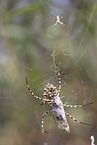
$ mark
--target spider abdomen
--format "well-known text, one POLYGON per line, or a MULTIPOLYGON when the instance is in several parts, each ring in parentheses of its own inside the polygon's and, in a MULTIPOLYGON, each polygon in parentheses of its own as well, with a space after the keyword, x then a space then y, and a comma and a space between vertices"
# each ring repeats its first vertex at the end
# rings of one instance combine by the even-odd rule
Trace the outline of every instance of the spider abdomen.
POLYGON ((58 97, 55 97, 55 100, 53 104, 52 105, 52 110, 55 122, 57 124, 58 128, 63 129, 65 129, 69 134, 70 130, 69 125, 68 125, 65 113, 62 101, 61 101, 60 97, 56 96, 58 97))

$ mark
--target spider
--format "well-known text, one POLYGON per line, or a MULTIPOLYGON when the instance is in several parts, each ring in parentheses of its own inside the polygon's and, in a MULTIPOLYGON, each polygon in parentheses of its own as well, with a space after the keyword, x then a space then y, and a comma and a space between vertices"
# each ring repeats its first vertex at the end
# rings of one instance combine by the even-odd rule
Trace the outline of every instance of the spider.
POLYGON ((66 118, 66 116, 68 116, 76 122, 87 125, 89 125, 88 123, 84 123, 79 121, 67 113, 64 109, 64 107, 69 107, 74 108, 83 107, 93 103, 93 102, 87 104, 79 105, 69 105, 63 104, 62 99, 66 96, 61 97, 61 98, 59 97, 61 88, 61 80, 60 73, 58 70, 58 78, 59 86, 57 91, 57 88, 53 86, 54 85, 49 83, 45 86, 44 91, 44 95, 43 93, 44 98, 39 97, 35 95, 29 86, 28 81, 26 76, 26 81, 27 87, 30 92, 34 98, 41 100, 43 102, 41 103, 42 105, 46 104, 50 104, 51 107, 50 108, 47 112, 46 111, 42 117, 41 122, 42 133, 47 132, 45 133, 49 133, 44 130, 44 119, 49 112, 51 111, 53 112, 53 116, 56 124, 57 124, 58 128, 63 129, 65 129, 69 134, 70 132, 70 128, 66 118))
POLYGON ((54 15, 54 19, 56 19, 56 23, 54 24, 56 27, 57 23, 58 23, 64 26, 63 27, 66 25, 62 22, 61 23, 61 19, 64 17, 57 15, 55 15, 52 11, 52 15, 54 15))

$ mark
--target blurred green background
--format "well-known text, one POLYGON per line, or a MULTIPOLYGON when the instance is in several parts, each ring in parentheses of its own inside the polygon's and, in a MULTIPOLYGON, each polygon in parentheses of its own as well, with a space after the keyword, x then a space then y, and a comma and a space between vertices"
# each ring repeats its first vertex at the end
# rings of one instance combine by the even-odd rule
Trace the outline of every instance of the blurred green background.
POLYGON ((0 145, 64 145, 90 145, 90 136, 94 135, 96 141, 97 139, 97 128, 96 113, 97 109, 96 105, 97 97, 97 5, 95 1, 91 0, 48 0, 5 0, 1 0, 0 3, 0 145), (61 91, 60 96, 66 96, 63 100, 64 103, 67 102, 67 104, 83 104, 88 103, 94 101, 92 105, 82 108, 66 108, 66 111, 71 115, 80 121, 90 123, 90 126, 87 126, 79 124, 67 117, 68 122, 70 126, 71 132, 69 135, 65 130, 58 129, 53 119, 52 112, 45 118, 44 125, 45 129, 50 132, 47 134, 41 134, 41 116, 51 107, 40 105, 40 101, 32 97, 27 88, 25 81, 25 77, 28 77, 29 84, 33 91, 37 96, 43 97, 43 90, 45 86, 48 82, 54 84, 54 86, 58 87, 58 81, 56 69, 53 60, 54 58, 57 65, 60 70, 62 82, 62 87, 61 91), (53 14, 63 16, 61 20, 65 25, 57 24, 55 27, 56 20, 53 14))

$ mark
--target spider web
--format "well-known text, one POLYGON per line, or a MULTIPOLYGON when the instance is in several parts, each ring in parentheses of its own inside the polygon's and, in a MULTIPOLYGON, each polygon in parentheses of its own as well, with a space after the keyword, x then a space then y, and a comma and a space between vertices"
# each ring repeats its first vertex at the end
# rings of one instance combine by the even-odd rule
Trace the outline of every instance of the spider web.
MULTIPOLYGON (((4 50, 2 49, 1 59, 1 63, 2 69, 0 90, 1 110, 2 117, 1 122, 6 122, 5 119, 9 120, 9 116, 13 113, 13 121, 19 117, 19 112, 24 117, 21 119, 19 118, 20 124, 21 124, 27 121, 27 116, 29 119, 29 121, 32 125, 32 119, 36 129, 36 127, 40 129, 41 124, 40 118, 45 111, 50 107, 46 106, 41 107, 39 100, 34 99, 30 94, 27 89, 25 81, 25 77, 28 77, 29 84, 35 94, 40 97, 43 97, 43 89, 47 83, 51 83, 58 88, 58 82, 57 69, 60 69, 62 84, 62 88, 60 93, 60 97, 65 96, 64 103, 69 104, 84 104, 90 102, 92 102, 93 98, 93 91, 91 85, 85 80, 85 76, 81 74, 81 69, 82 69, 79 65, 81 61, 87 53, 87 46, 85 49, 81 49, 85 44, 86 38, 89 30, 88 28, 91 24, 95 13, 96 5, 94 5, 92 10, 88 18, 88 24, 86 29, 78 43, 76 48, 74 48, 73 41, 74 37, 72 35, 70 38, 70 34, 73 34, 73 28, 67 27, 70 24, 65 24, 65 19, 67 18, 66 14, 61 21, 66 25, 64 27, 60 24, 54 25, 56 21, 52 13, 55 10, 50 8, 49 14, 47 9, 45 15, 50 19, 44 19, 41 23, 42 26, 48 25, 45 35, 42 35, 43 39, 46 35, 47 41, 46 38, 43 42, 41 47, 39 39, 35 40, 37 44, 38 48, 36 47, 32 51, 32 45, 30 49, 24 51, 25 60, 20 61, 18 62, 17 58, 20 60, 23 55, 17 57, 16 49, 15 49, 13 57, 6 49, 6 55, 4 50), (27 56, 30 52, 34 56, 32 60, 31 58, 30 65, 27 56), (66 41, 61 43, 61 39, 62 39, 65 32, 66 41), (35 117, 29 117, 29 114, 33 114, 31 115, 35 117), (65 45, 65 49, 62 49, 63 45, 65 45), (57 43, 59 39, 60 44, 57 43), (9 60, 9 63, 6 61, 9 60), (5 110, 8 109, 8 112, 5 110), (17 66, 13 65, 17 64, 17 66), (56 39, 53 38, 56 37, 56 39)), ((61 15, 61 12, 56 10, 55 14, 61 15)), ((38 15, 33 18, 37 21, 37 17, 41 19, 38 15)), ((36 39, 37 34, 34 38, 36 39)), ((85 59, 84 62, 85 64, 85 59)), ((17 123, 18 125, 18 120, 17 123)))

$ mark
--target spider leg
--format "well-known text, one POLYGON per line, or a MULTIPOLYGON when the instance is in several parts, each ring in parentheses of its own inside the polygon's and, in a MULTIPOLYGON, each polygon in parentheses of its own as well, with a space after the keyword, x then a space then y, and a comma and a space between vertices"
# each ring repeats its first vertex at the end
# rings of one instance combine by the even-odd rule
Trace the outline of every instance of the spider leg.
MULTIPOLYGON (((61 99, 65 98, 65 96, 62 96, 61 99)), ((65 104, 64 103, 64 105, 65 105, 65 104)))
POLYGON ((28 81, 26 76, 26 82, 28 89, 34 98, 44 101, 50 102, 52 101, 48 99, 44 99, 40 97, 36 96, 35 96, 33 92, 29 86, 28 81))
POLYGON ((50 104, 51 107, 53 102, 54 101, 43 101, 39 104, 42 105, 50 104))
POLYGON ((63 106, 71 108, 79 108, 90 105, 91 104, 93 104, 93 102, 89 102, 91 103, 80 105, 69 105, 63 104, 63 106))
POLYGON ((43 101, 39 104, 42 105, 46 105, 46 101, 43 101))
POLYGON ((45 131, 44 128, 44 119, 48 113, 52 110, 52 107, 46 112, 45 113, 42 117, 42 123, 41 121, 42 125, 41 123, 42 131, 43 134, 44 132, 47 133, 49 133, 45 131))
POLYGON ((56 21, 57 22, 53 25, 56 26, 58 22, 56 21))
POLYGON ((52 10, 51 12, 54 17, 55 20, 56 16, 53 12, 52 10))
POLYGON ((58 70, 58 74, 59 84, 58 92, 60 93, 61 87, 61 81, 60 72, 58 70))
POLYGON ((70 115, 66 112, 64 113, 76 122, 86 125, 90 125, 90 124, 79 121, 70 115))

